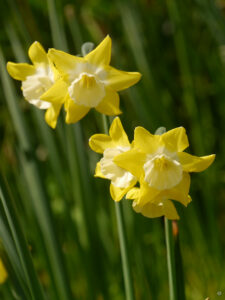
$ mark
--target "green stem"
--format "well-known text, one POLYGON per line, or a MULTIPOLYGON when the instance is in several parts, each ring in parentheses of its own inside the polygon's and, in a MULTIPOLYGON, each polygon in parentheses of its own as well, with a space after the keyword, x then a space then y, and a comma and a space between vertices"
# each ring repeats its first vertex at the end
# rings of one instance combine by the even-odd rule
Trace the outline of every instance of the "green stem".
POLYGON ((165 236, 166 240, 167 256, 168 272, 169 282, 169 286, 170 300, 178 300, 177 293, 176 270, 175 267, 174 242, 172 228, 172 221, 168 220, 165 216, 165 236))
MULTIPOLYGON (((116 213, 117 225, 118 230, 120 247, 122 263, 123 272, 124 284, 125 286, 126 300, 135 300, 134 291, 132 280, 130 263, 128 254, 127 239, 125 231, 125 226, 123 213, 122 208, 122 203, 120 202, 115 202, 115 209, 116 213)), ((103 127, 105 134, 108 134, 108 121, 106 116, 102 114, 102 121, 103 127)))

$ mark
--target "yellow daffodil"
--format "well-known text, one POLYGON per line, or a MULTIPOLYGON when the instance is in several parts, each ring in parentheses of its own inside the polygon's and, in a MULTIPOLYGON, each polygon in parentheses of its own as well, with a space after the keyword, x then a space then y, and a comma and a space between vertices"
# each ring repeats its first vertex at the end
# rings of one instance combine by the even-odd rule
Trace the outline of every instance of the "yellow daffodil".
POLYGON ((137 181, 135 176, 134 176, 129 172, 124 169, 117 166, 113 161, 114 157, 131 149, 131 145, 121 123, 119 117, 116 117, 113 121, 109 130, 109 135, 103 134, 96 134, 92 136, 89 140, 89 144, 92 150, 99 153, 103 154, 103 158, 98 162, 96 167, 95 176, 111 180, 110 188, 110 192, 112 197, 115 201, 120 201, 125 194, 134 186, 137 181))
POLYGON ((6 280, 8 276, 7 272, 1 259, 0 260, 0 284, 3 284, 6 280))
POLYGON ((48 124, 53 128, 55 128, 57 121, 58 115, 60 111, 61 105, 57 103, 50 103, 41 99, 41 96, 58 80, 60 76, 56 69, 48 58, 47 54, 39 42, 35 42, 29 47, 28 54, 33 64, 7 62, 7 68, 8 72, 14 79, 22 81, 22 86, 21 88, 25 99, 30 103, 41 109, 47 110, 45 114, 45 119, 48 124))
POLYGON ((191 200, 189 195, 190 181, 190 172, 201 172, 210 166, 214 160, 215 155, 199 157, 193 156, 187 153, 183 152, 189 145, 185 129, 182 127, 176 128, 161 135, 153 135, 141 127, 136 127, 134 135, 134 147, 130 150, 115 157, 114 162, 122 168, 130 172, 140 180, 140 188, 134 188, 129 191, 127 195, 127 199, 134 199, 133 206, 137 212, 141 212, 144 216, 151 217, 156 217, 164 215, 169 219, 178 219, 179 217, 171 200, 176 200, 186 206, 191 200))
POLYGON ((117 115, 121 113, 119 106, 119 96, 117 92, 125 89, 135 84, 141 77, 140 73, 136 72, 126 72, 115 69, 109 65, 111 57, 111 39, 108 35, 95 49, 83 57, 74 56, 58 50, 50 49, 48 53, 49 57, 60 73, 62 77, 62 79, 56 82, 45 94, 41 96, 41 99, 59 105, 65 104, 66 116, 66 123, 75 123, 85 116, 91 108, 95 108, 99 112, 108 115, 117 115))

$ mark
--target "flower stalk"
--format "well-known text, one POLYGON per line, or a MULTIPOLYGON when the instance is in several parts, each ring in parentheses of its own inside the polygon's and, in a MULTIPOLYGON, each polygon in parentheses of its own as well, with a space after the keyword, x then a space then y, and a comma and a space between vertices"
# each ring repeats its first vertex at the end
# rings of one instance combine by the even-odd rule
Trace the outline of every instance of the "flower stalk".
MULTIPOLYGON (((116 214, 117 224, 119 239, 121 255, 122 263, 123 274, 125 289, 126 296, 126 300, 135 300, 134 291, 132 280, 131 270, 129 258, 127 248, 128 250, 127 243, 127 239, 125 230, 125 226, 123 213, 122 208, 122 203, 120 202, 115 202, 115 208, 116 214)), ((104 132, 106 134, 108 134, 108 121, 106 116, 102 114, 102 120, 104 132)))
POLYGON ((176 274, 175 261, 174 242, 172 227, 172 221, 167 219, 165 216, 165 234, 167 253, 167 262, 168 268, 169 286, 169 290, 170 300, 178 300, 177 285, 176 274))

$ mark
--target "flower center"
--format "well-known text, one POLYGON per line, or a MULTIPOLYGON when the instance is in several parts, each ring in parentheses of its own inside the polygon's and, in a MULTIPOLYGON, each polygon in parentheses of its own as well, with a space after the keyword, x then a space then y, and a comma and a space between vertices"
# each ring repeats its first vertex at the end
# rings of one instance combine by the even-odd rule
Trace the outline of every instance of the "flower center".
POLYGON ((86 73, 81 73, 81 75, 72 82, 68 90, 70 95, 71 99, 73 99, 76 104, 85 106, 90 107, 96 107, 101 101, 104 97, 105 95, 105 91, 104 84, 94 75, 86 73))
POLYGON ((182 166, 179 162, 177 157, 175 153, 169 153, 168 151, 164 151, 164 153, 157 153, 154 155, 148 155, 146 162, 143 167, 145 174, 145 180, 149 186, 155 188, 159 190, 163 190, 172 188, 178 184, 182 180, 183 172, 182 166))
POLYGON ((23 94, 26 100, 27 100, 32 104, 36 106, 41 109, 46 109, 50 107, 51 103, 41 100, 40 101, 40 96, 44 93, 53 85, 54 81, 54 76, 52 71, 50 67, 47 68, 43 66, 40 66, 36 69, 36 73, 32 75, 26 77, 26 80, 22 82, 22 88, 23 94))
POLYGON ((110 179, 112 184, 117 187, 121 188, 125 188, 129 187, 131 183, 135 178, 131 173, 123 169, 116 165, 113 161, 114 157, 120 154, 129 150, 130 150, 130 147, 122 147, 118 146, 115 148, 109 148, 105 150, 103 154, 103 158, 100 160, 101 172, 106 178, 110 179))

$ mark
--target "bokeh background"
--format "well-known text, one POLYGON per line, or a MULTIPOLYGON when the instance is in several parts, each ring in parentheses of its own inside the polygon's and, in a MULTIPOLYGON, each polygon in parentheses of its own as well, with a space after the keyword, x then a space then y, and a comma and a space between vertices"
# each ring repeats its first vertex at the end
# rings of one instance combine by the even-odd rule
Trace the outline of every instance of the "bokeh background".
MULTIPOLYGON (((13 82, 6 73, 5 61, 24 62, 29 61, 27 51, 31 43, 37 39, 46 49, 54 47, 76 55, 81 53, 82 43, 89 41, 97 44, 109 33, 113 42, 112 65, 119 69, 142 72, 143 77, 137 85, 121 93, 122 122, 131 140, 135 126, 140 125, 154 133, 158 127, 165 126, 167 130, 183 125, 187 130, 190 142, 189 152, 198 156, 216 153, 216 162, 202 174, 193 174, 190 194, 193 201, 187 208, 175 204, 180 213, 179 230, 187 300, 222 299, 225 295, 224 251, 225 247, 225 137, 225 1, 221 0, 159 0, 75 1, 59 0, 9 0, 1 2, 0 17, 0 168, 6 178, 18 218, 28 243, 38 277, 49 299, 64 300, 57 292, 59 287, 50 253, 54 256, 54 249, 50 249, 46 235, 51 241, 51 234, 43 216, 47 211, 54 225, 54 233, 63 268, 63 277, 71 299, 125 300, 114 204, 109 195, 109 182, 93 178, 95 164, 99 157, 88 148, 88 139, 92 134, 103 131, 96 112, 89 113, 79 124, 65 125, 62 111, 56 130, 50 129, 44 122, 43 114, 23 99, 19 82, 13 82), (40 196, 46 205, 39 204, 40 196)), ((136 299, 168 300, 168 284, 163 219, 148 219, 133 212, 130 201, 124 201, 123 205, 136 299)), ((17 299, 22 295, 13 264, 6 249, 4 237, 0 231, 2 256, 10 274, 6 283, 0 286, 0 298, 4 300, 17 299)))

